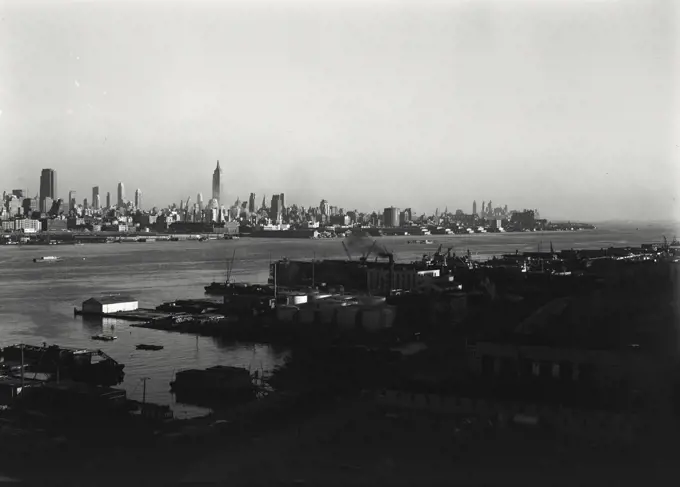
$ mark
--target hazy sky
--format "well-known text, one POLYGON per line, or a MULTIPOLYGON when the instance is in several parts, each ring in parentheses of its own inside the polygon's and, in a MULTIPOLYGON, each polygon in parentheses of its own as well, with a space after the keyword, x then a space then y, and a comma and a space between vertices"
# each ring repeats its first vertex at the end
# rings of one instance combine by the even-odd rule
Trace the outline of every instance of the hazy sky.
POLYGON ((657 219, 680 216, 676 80, 677 33, 672 1, 565 0, 444 2, 412 1, 221 2, 101 1, 0 2, 0 190, 23 187, 37 193, 41 167, 57 169, 59 196, 66 198, 69 188, 90 199, 93 184, 115 196, 117 181, 124 181, 129 197, 141 187, 146 205, 165 205, 201 193, 209 199, 212 173, 218 158, 224 170, 227 203, 255 192, 259 203, 264 193, 286 192, 286 202, 317 206, 321 198, 346 209, 372 210, 388 206, 411 207, 418 212, 461 208, 470 213, 473 199, 508 204, 510 208, 537 207, 544 217, 597 220, 610 218, 657 219))

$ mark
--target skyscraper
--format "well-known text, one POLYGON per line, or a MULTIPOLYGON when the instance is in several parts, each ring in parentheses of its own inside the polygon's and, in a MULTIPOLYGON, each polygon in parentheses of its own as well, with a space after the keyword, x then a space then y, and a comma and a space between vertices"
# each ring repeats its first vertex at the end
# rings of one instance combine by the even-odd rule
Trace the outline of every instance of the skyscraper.
POLYGON ((49 213, 51 210, 54 202, 52 198, 48 196, 43 200, 41 204, 44 206, 44 211, 41 210, 41 213, 49 213))
POLYGON ((68 199, 69 211, 71 211, 75 209, 76 205, 76 191, 72 190, 70 191, 69 192, 68 199))
POLYGON ((197 202, 199 211, 202 211, 204 206, 202 193, 199 192, 197 195, 197 202))
POLYGON ((324 199, 320 202, 319 208, 322 215, 329 215, 330 210, 330 206, 328 202, 324 199))
POLYGON ((84 198, 83 203, 83 207, 84 209, 88 209, 89 208, 88 206, 88 202, 87 198, 84 198))
POLYGON ((221 181, 222 170, 220 167, 219 161, 217 161, 217 166, 213 173, 212 186, 212 198, 217 200, 221 205, 222 187, 222 179, 221 181))
POLYGON ((400 215, 400 225, 404 225, 407 223, 412 221, 412 212, 411 208, 406 208, 400 215), (403 216, 403 223, 401 220, 403 216))
POLYGON ((92 204, 94 209, 99 209, 99 188, 100 187, 96 186, 92 188, 92 204))
POLYGON ((96 198, 93 202, 94 208, 96 209, 100 209, 101 207, 100 195, 98 194, 97 193, 96 198))
POLYGON ((400 212, 399 208, 390 207, 384 209, 383 216, 383 223, 385 227, 399 227, 399 220, 400 212))
POLYGON ((120 207, 124 207, 125 205, 125 190, 123 182, 119 182, 118 187, 118 197, 117 206, 120 207))
POLYGON ((136 209, 141 210, 142 206, 142 193, 140 189, 136 189, 135 194, 135 207, 136 209))
POLYGON ((57 189, 56 171, 52 169, 43 169, 41 173, 40 182, 40 211, 47 213, 50 209, 45 202, 48 197, 52 200, 56 199, 57 189))
POLYGON ((109 208, 111 207, 111 196, 110 192, 107 192, 106 201, 106 207, 109 208))
POLYGON ((276 194, 272 196, 270 212, 270 217, 274 222, 278 222, 280 220, 282 211, 281 199, 281 195, 276 194))
POLYGON ((474 215, 477 215, 477 204, 475 199, 473 202, 472 210, 472 214, 474 215))
POLYGON ((254 193, 250 193, 250 195, 248 205, 248 210, 251 214, 256 212, 255 202, 256 198, 256 194, 254 193))

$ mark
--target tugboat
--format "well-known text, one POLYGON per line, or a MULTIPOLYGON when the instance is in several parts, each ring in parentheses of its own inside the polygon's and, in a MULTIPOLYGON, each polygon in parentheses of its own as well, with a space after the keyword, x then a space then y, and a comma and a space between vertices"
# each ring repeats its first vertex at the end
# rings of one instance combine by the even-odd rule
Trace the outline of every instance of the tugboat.
POLYGON ((117 339, 117 337, 115 336, 103 334, 100 334, 90 337, 94 340, 107 341, 112 341, 117 339))
POLYGON ((148 350, 153 351, 162 350, 164 347, 160 345, 144 344, 138 344, 136 347, 137 350, 148 350))
POLYGON ((35 263, 46 263, 57 262, 61 260, 61 258, 60 257, 52 256, 45 256, 38 258, 34 258, 33 261, 35 263))

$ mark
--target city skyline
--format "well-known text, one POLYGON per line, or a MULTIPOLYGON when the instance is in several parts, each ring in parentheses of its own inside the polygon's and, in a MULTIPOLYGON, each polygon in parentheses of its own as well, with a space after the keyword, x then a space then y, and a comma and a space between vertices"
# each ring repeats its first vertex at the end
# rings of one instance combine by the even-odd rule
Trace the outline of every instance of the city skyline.
MULTIPOLYGON (((244 206, 250 213, 254 213, 261 208, 267 208, 271 210, 273 220, 279 220, 285 210, 293 205, 285 206, 285 193, 271 195, 271 201, 268 206, 265 193, 260 208, 256 204, 256 193, 250 193, 248 200, 243 201, 244 206)), ((75 201, 76 190, 70 189, 66 200, 56 192, 56 169, 42 169, 40 177, 40 185, 46 184, 53 184, 49 187, 45 186, 45 190, 65 202, 69 210, 73 210, 78 205, 75 201)), ((127 200, 125 190, 125 183, 121 181, 117 186, 117 198, 116 207, 126 207, 128 203, 134 203, 135 209, 142 209, 142 192, 140 188, 135 189, 134 200, 127 200)), ((212 175, 213 199, 217 201, 219 205, 227 209, 234 205, 219 203, 222 184, 221 179, 223 171, 217 160, 217 165, 212 175)), ((99 186, 93 186, 91 208, 97 210, 101 209, 99 186)), ((473 200, 472 214, 483 217, 491 208, 491 199, 484 210, 486 202, 482 200, 482 212, 477 212, 476 200, 473 200)), ((337 205, 331 206, 327 200, 323 199, 319 204, 318 208, 322 214, 329 214, 329 208, 339 209, 337 205)), ((382 214, 383 209, 379 208, 350 210, 348 206, 346 211, 358 211, 364 213, 375 213, 382 214)), ((199 210, 203 209, 204 205, 202 192, 198 192, 196 203, 199 210)), ((188 208, 191 197, 186 200, 180 200, 179 209, 188 208)), ((432 211, 426 210, 420 214, 436 215, 439 213, 439 206, 432 211)), ((177 202, 169 202, 157 208, 161 209, 174 206, 177 202)), ((294 206, 309 208, 315 206, 307 204, 300 204, 293 202, 294 206)), ((107 208, 111 207, 110 192, 107 192, 107 208)), ((240 207, 241 201, 238 196, 235 205, 240 207)), ((450 213, 464 211, 460 207, 450 213)), ((87 207, 87 197, 83 201, 83 206, 87 207)), ((504 208, 504 212, 508 214, 508 204, 504 208)), ((39 203, 42 199, 42 195, 38 195, 39 203)), ((26 191, 22 189, 14 189, 13 191, 26 191)), ((393 206, 385 209, 396 209, 393 206)), ((409 206, 408 213, 412 211, 409 206)))
MULTIPOLYGON (((360 213, 367 215, 390 215, 389 219, 393 222, 397 220, 409 221, 412 216, 441 216, 447 214, 453 216, 458 214, 471 215, 487 220, 508 219, 513 211, 527 211, 536 212, 536 218, 540 218, 538 209, 527 207, 509 209, 508 205, 494 206, 491 201, 481 200, 481 212, 475 199, 472 203, 472 212, 468 213, 463 207, 457 207, 449 212, 447 204, 444 211, 440 212, 438 207, 433 210, 415 211, 410 207, 405 209, 409 216, 405 220, 399 207, 390 206, 382 208, 360 209, 342 206, 332 205, 323 198, 318 206, 294 202, 286 207, 283 193, 272 195, 269 204, 265 193, 259 208, 255 203, 256 193, 250 193, 249 198, 242 201, 239 196, 233 204, 219 203, 219 194, 221 190, 222 169, 217 160, 217 166, 212 175, 213 199, 226 211, 238 208, 240 212, 233 214, 234 218, 244 209, 253 214, 266 208, 273 223, 280 222, 285 210, 295 207, 307 210, 317 209, 321 215, 336 215, 343 212, 360 213)), ((69 211, 74 210, 78 205, 75 199, 77 192, 69 189, 67 200, 56 193, 56 169, 48 169, 41 170, 40 185, 53 185, 49 187, 45 186, 45 191, 58 195, 54 200, 47 195, 45 214, 56 199, 60 199, 69 211)), ((131 203, 136 210, 149 212, 152 207, 143 208, 143 196, 140 188, 135 189, 134 200, 127 200, 124 181, 117 184, 117 201, 115 207, 126 208, 131 203)), ((181 213, 193 207, 201 211, 205 208, 202 193, 198 192, 196 203, 190 206, 191 198, 179 201, 179 206, 175 201, 153 208, 162 211, 169 209, 178 208, 181 213)), ((101 209, 99 186, 94 186, 92 190, 93 198, 89 208, 97 210, 101 209)), ((8 194, 26 194, 25 198, 31 199, 26 190, 14 188, 8 194)), ((559 219, 550 217, 546 220, 565 221, 579 220, 574 218, 559 219)), ((112 208, 109 191, 107 193, 106 208, 112 208)), ((42 205, 40 193, 36 198, 38 208, 42 205)), ((88 208, 88 199, 84 198, 81 207, 88 208)), ((606 220, 591 220, 591 222, 605 222, 606 220)), ((656 219, 651 221, 672 221, 670 220, 656 219)))
POLYGON ((37 191, 35 176, 46 164, 58 170, 62 199, 69 188, 88 196, 93 183, 112 192, 117 181, 143 186, 146 207, 162 207, 197 193, 211 194, 206 177, 218 159, 223 162, 225 188, 220 200, 227 206, 252 192, 265 195, 287 192, 290 201, 306 206, 323 198, 348 208, 412 207, 429 211, 447 205, 469 210, 471 200, 487 194, 516 208, 541 208, 543 215, 556 219, 669 219, 678 217, 677 150, 670 134, 674 80, 669 11, 632 2, 549 2, 550 6, 455 3, 443 5, 424 2, 399 4, 337 3, 299 8, 215 2, 199 8, 186 4, 159 15, 156 7, 142 4, 92 5, 84 2, 63 10, 59 0, 49 4, 8 3, 0 39, 9 54, 0 58, 0 69, 14 74, 0 92, 0 151, 6 188, 27 188, 32 197, 37 191), (69 37, 61 34, 64 21, 71 25, 69 37), (140 28, 128 33, 133 18, 140 28), (27 27, 37 23, 43 26, 39 31, 27 27))

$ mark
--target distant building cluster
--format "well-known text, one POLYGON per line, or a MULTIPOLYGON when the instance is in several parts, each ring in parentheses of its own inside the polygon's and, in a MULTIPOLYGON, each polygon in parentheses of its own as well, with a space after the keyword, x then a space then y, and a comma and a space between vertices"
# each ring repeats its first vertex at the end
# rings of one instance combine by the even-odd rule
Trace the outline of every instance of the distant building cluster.
POLYGON ((3 193, 0 217, 3 231, 35 232, 57 230, 122 231, 166 230, 173 225, 222 225, 228 222, 238 223, 238 226, 274 230, 301 229, 321 229, 331 227, 370 227, 390 229, 397 233, 400 228, 406 233, 413 233, 413 227, 428 228, 435 233, 466 233, 489 231, 521 231, 545 228, 547 221, 539 219, 538 210, 509 211, 507 206, 494 206, 492 201, 482 201, 480 210, 475 200, 472 205, 472 213, 468 214, 459 209, 454 212, 436 210, 433 215, 417 215, 409 208, 386 207, 380 212, 361 212, 332 205, 324 198, 315 206, 288 205, 284 193, 277 193, 268 198, 264 194, 258 207, 256 193, 250 193, 246 202, 237 197, 233 204, 226 206, 222 168, 218 160, 212 175, 212 196, 206 203, 202 193, 198 193, 194 203, 191 197, 164 208, 144 208, 142 189, 136 188, 133 199, 128 199, 125 185, 122 181, 118 183, 114 203, 110 192, 106 192, 104 201, 99 186, 92 187, 91 199, 85 198, 79 203, 76 190, 69 190, 67 200, 59 198, 56 170, 49 168, 41 170, 39 193, 31 198, 25 190, 17 189, 3 193))

